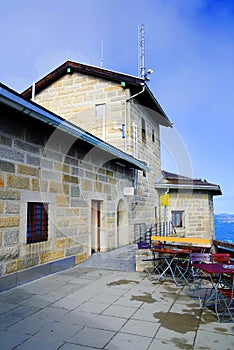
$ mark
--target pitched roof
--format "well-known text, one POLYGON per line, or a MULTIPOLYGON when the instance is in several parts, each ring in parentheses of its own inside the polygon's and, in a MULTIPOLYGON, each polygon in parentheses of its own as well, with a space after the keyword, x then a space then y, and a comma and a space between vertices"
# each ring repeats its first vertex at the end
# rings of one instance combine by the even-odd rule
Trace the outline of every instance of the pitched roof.
POLYGON ((145 171, 150 169, 142 162, 128 154, 109 144, 96 137, 91 134, 67 121, 34 102, 29 101, 13 90, 1 83, 0 84, 0 102, 7 106, 11 107, 20 112, 24 114, 29 118, 33 118, 39 120, 44 123, 50 125, 78 138, 87 144, 94 146, 112 156, 112 159, 133 168, 139 169, 145 171))
MULTIPOLYGON (((109 70, 94 66, 84 64, 71 61, 67 61, 49 73, 41 79, 35 84, 35 94, 39 93, 66 74, 71 74, 75 72, 93 76, 111 81, 118 82, 118 83, 125 82, 126 88, 130 89, 132 96, 144 90, 143 92, 136 97, 140 103, 144 106, 149 108, 157 113, 157 117, 158 123, 164 126, 168 127, 172 127, 172 124, 153 94, 147 85, 144 79, 134 76, 114 71, 109 70)), ((32 95, 32 86, 31 86, 22 92, 22 96, 28 99, 30 99, 32 95)))
POLYGON ((162 177, 155 182, 155 186, 156 188, 167 189, 167 188, 172 189, 183 189, 202 190, 210 192, 214 195, 222 195, 222 193, 219 185, 207 182, 206 180, 196 179, 195 179, 174 173, 169 172, 162 170, 162 177))

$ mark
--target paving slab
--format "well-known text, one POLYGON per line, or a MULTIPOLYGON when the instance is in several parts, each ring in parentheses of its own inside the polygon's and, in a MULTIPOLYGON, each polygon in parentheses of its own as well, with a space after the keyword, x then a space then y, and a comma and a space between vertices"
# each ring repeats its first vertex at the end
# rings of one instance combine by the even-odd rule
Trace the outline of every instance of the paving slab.
POLYGON ((116 332, 113 331, 94 328, 88 327, 83 328, 83 329, 70 339, 70 342, 73 343, 81 345, 88 346, 96 348, 101 349, 112 339, 116 332))
POLYGON ((118 350, 116 349, 123 350, 147 350, 148 347, 151 342, 152 339, 144 336, 135 335, 131 334, 127 334, 119 332, 119 333, 115 335, 105 348, 105 350, 118 350))
POLYGON ((191 349, 195 350, 202 349, 234 349, 234 323, 218 323, 214 312, 210 309, 201 310, 198 300, 191 298, 185 286, 176 287, 172 281, 165 279, 158 284, 146 278, 142 278, 140 273, 134 271, 134 246, 119 248, 112 252, 98 254, 91 258, 85 263, 40 279, 4 292, 0 293, 0 327, 1 347, 5 350, 25 350, 29 349, 58 350, 120 350, 191 349), (110 269, 107 267, 111 259, 110 269), (99 267, 98 258, 101 262, 99 267))

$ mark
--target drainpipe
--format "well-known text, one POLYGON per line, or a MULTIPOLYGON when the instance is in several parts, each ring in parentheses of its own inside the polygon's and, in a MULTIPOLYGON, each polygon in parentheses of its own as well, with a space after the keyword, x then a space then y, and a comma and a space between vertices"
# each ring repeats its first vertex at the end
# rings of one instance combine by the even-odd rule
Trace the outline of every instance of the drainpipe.
MULTIPOLYGON (((126 104, 127 106, 126 102, 129 102, 130 101, 141 94, 145 91, 145 83, 141 83, 142 86, 143 84, 143 87, 141 91, 132 96, 131 96, 126 100, 125 105, 125 107, 126 107, 127 107, 126 104)), ((126 108, 125 109, 125 128, 127 125, 127 115, 126 117, 127 112, 126 108)), ((135 154, 134 155, 135 157, 135 154)))
POLYGON ((145 91, 145 83, 140 84, 143 85, 143 89, 139 92, 134 95, 129 97, 126 101, 127 102, 128 102, 134 98, 141 94, 145 91))
MULTIPOLYGON (((136 169, 134 169, 134 189, 135 195, 138 187, 138 173, 136 169)), ((129 97, 126 101, 127 102, 131 101, 133 99, 141 94, 145 91, 145 83, 140 84, 144 86, 143 87, 142 90, 134 95, 129 97)), ((126 117, 126 114, 125 115, 126 117)))
POLYGON ((126 102, 128 101, 125 101, 125 108, 124 106, 125 110, 124 112, 125 114, 125 121, 124 119, 125 127, 125 136, 124 145, 125 153, 127 150, 127 139, 128 135, 127 124, 127 104, 126 102))
MULTIPOLYGON (((141 94, 145 91, 145 85, 144 83, 140 84, 144 86, 143 87, 141 91, 134 95, 129 97, 125 102, 125 125, 126 131, 127 129, 127 104, 126 102, 128 102, 132 100, 134 98, 141 94)), ((127 151, 127 138, 125 138, 125 151, 127 151)))

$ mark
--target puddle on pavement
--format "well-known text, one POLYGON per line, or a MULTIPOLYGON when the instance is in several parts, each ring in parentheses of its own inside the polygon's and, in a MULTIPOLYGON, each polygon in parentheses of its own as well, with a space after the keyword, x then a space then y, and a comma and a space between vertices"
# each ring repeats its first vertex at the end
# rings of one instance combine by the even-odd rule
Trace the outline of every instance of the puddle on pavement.
POLYGON ((178 338, 175 337, 171 339, 171 342, 173 342, 175 346, 175 348, 183 350, 192 350, 193 348, 194 347, 190 344, 187 344, 187 340, 182 338, 180 338, 182 339, 178 338))
POLYGON ((174 332, 185 334, 185 333, 193 331, 197 329, 199 321, 199 315, 194 314, 190 313, 183 313, 183 314, 171 312, 156 312, 152 315, 157 319, 160 320, 162 327, 167 328, 165 329, 176 331, 174 332))
POLYGON ((203 310, 201 319, 200 323, 202 324, 206 324, 214 322, 217 322, 217 318, 215 314, 214 315, 213 311, 206 309, 207 310, 203 310))
POLYGON ((130 300, 139 301, 144 302, 150 304, 157 302, 157 300, 153 298, 151 294, 146 292, 144 292, 143 295, 136 296, 132 295, 130 300))
POLYGON ((214 328, 215 330, 216 331, 220 333, 227 333, 227 329, 219 327, 216 327, 214 328))
POLYGON ((132 283, 139 284, 139 282, 138 281, 130 280, 129 280, 124 279, 120 280, 108 283, 107 285, 109 286, 113 286, 126 285, 132 283))
POLYGON ((168 292, 164 292, 162 293, 164 294, 160 295, 160 299, 163 300, 167 300, 171 298, 171 299, 175 299, 177 295, 178 294, 171 292, 173 293, 168 292))

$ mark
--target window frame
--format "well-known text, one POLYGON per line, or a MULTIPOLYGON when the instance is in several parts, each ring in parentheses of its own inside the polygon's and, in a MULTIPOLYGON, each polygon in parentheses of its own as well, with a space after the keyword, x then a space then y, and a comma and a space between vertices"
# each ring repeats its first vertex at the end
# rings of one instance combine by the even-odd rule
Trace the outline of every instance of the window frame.
POLYGON ((48 203, 38 202, 28 202, 27 205, 27 215, 26 236, 26 243, 28 244, 32 244, 41 242, 48 241, 48 203))
POLYGON ((179 228, 183 228, 184 226, 184 216, 185 212, 182 210, 173 210, 175 211, 171 211, 171 219, 173 227, 179 228))
POLYGON ((104 141, 106 138, 106 107, 106 103, 99 103, 95 104, 95 118, 96 120, 100 120, 101 121, 102 135, 101 137, 104 141))

